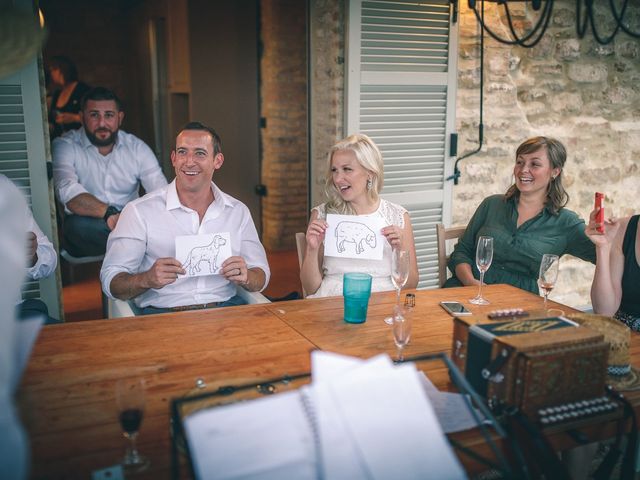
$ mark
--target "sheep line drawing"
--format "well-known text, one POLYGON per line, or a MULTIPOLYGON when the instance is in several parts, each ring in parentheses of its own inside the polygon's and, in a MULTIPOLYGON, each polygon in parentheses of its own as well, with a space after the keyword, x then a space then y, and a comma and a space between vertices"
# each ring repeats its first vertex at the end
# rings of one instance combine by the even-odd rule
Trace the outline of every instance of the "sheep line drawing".
POLYGON ((344 242, 354 243, 356 254, 360 255, 366 248, 374 249, 377 243, 375 233, 365 224, 359 222, 349 221, 342 221, 337 224, 335 231, 336 241, 336 245, 338 253, 343 253, 345 250, 344 242))
POLYGON ((206 245, 193 247, 189 253, 185 263, 184 262, 183 267, 189 276, 193 276, 197 273, 201 272, 200 264, 205 261, 208 265, 209 271, 212 274, 217 272, 220 267, 217 263, 220 247, 228 242, 223 236, 216 234, 210 243, 206 245))

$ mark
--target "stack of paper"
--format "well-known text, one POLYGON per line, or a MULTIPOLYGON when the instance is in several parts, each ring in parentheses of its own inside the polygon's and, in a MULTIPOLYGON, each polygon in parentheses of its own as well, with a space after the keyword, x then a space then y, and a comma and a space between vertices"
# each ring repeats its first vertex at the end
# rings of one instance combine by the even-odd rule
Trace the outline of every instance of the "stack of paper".
POLYGON ((247 402, 200 411, 185 419, 185 427, 197 478, 301 478, 355 479, 423 478, 456 479, 466 477, 441 428, 426 393, 423 376, 412 363, 395 367, 387 355, 379 356, 367 361, 316 351, 312 359, 312 384, 295 392, 289 392, 247 402))

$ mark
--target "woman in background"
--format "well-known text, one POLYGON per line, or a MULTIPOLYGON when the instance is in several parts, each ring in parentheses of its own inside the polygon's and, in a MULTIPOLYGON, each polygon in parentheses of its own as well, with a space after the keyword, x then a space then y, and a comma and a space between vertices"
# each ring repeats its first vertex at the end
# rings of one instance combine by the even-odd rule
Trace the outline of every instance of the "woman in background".
POLYGON ((349 136, 335 144, 331 149, 328 156, 328 172, 325 184, 325 190, 328 201, 313 208, 306 236, 306 251, 301 268, 301 280, 303 288, 312 297, 337 296, 342 294, 343 273, 352 272, 368 273, 372 275, 372 291, 395 290, 391 280, 391 260, 392 248, 406 250, 410 256, 410 269, 406 288, 416 288, 418 281, 418 272, 412 227, 408 212, 402 207, 380 198, 379 193, 383 185, 383 160, 379 149, 369 137, 363 134, 349 136), (382 218, 387 226, 380 231, 386 238, 382 260, 371 260, 330 257, 324 257, 324 247, 325 233, 328 226, 325 220, 328 213, 347 215, 358 215, 382 218))
POLYGON ((49 63, 49 75, 52 86, 56 89, 52 95, 49 111, 50 139, 54 139, 67 131, 77 129, 81 127, 81 117, 80 113, 82 97, 87 93, 90 88, 88 85, 78 80, 78 75, 76 67, 69 58, 62 56, 54 56, 49 63))
POLYGON ((562 184, 562 173, 566 160, 566 150, 558 140, 546 137, 534 137, 523 142, 517 149, 514 170, 515 183, 504 193, 485 198, 474 214, 450 258, 448 266, 453 275, 443 286, 448 287, 479 284, 479 272, 475 264, 475 250, 479 236, 490 236, 494 238, 493 261, 484 278, 486 284, 505 283, 538 294, 537 278, 542 257, 545 253, 561 256, 567 253, 591 262, 595 262, 595 253, 593 245, 585 234, 585 224, 575 213, 565 208, 569 197, 562 184))
POLYGON ((611 316, 621 321, 635 331, 640 331, 640 266, 638 262, 640 258, 640 231, 638 227, 639 214, 619 219, 610 219, 601 224, 596 222, 596 218, 599 208, 591 212, 589 223, 585 232, 595 245, 596 251, 596 268, 591 290, 591 299, 593 307, 595 313, 611 316), (598 227, 604 227, 604 233, 598 232, 598 227))

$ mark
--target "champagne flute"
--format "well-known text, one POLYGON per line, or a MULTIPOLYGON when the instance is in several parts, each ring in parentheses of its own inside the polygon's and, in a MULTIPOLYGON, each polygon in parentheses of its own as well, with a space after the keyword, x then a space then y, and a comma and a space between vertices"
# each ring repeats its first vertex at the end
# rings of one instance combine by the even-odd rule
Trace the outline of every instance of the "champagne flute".
POLYGON ((400 362, 404 361, 403 350, 405 346, 409 343, 411 332, 412 320, 411 309, 405 308, 398 305, 394 308, 393 323, 393 332, 394 340, 398 353, 398 361, 400 362))
POLYGON ((557 255, 549 254, 544 254, 540 266, 538 282, 538 285, 544 296, 544 308, 545 312, 548 312, 547 306, 548 300, 548 296, 553 289, 557 280, 559 269, 559 258, 557 255))
POLYGON ((122 428, 124 437, 128 439, 128 445, 122 463, 125 472, 139 472, 145 470, 150 464, 149 460, 145 457, 139 454, 136 445, 136 440, 143 417, 145 402, 145 383, 143 379, 137 378, 135 379, 122 379, 117 381, 116 388, 116 402, 118 409, 119 420, 122 428))
MULTIPOLYGON (((400 306, 400 296, 402 287, 407 283, 409 274, 410 257, 408 251, 397 248, 398 249, 393 249, 391 259, 391 279, 396 291, 396 308, 400 306)), ((393 315, 384 319, 385 323, 392 325, 393 323, 393 315)))
POLYGON ((482 290, 485 272, 490 268, 493 256, 493 237, 485 236, 480 236, 478 240, 476 251, 476 265, 480 273, 480 283, 477 296, 469 301, 473 304, 480 305, 485 305, 489 304, 489 301, 482 297, 482 290))

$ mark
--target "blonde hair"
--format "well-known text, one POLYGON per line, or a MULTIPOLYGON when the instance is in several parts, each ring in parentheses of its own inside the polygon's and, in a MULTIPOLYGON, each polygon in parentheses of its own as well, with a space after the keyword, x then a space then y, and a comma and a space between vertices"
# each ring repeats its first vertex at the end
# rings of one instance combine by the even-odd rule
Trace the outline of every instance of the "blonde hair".
POLYGON ((378 200, 380 190, 382 189, 384 176, 382 154, 371 138, 364 134, 355 134, 347 137, 333 145, 328 154, 327 163, 327 176, 325 182, 325 192, 327 197, 326 208, 326 213, 349 214, 356 214, 355 209, 346 201, 341 196, 333 181, 332 172, 332 158, 335 153, 347 151, 353 152, 358 162, 369 174, 371 178, 371 188, 367 188, 367 193, 371 200, 375 202, 378 200))

